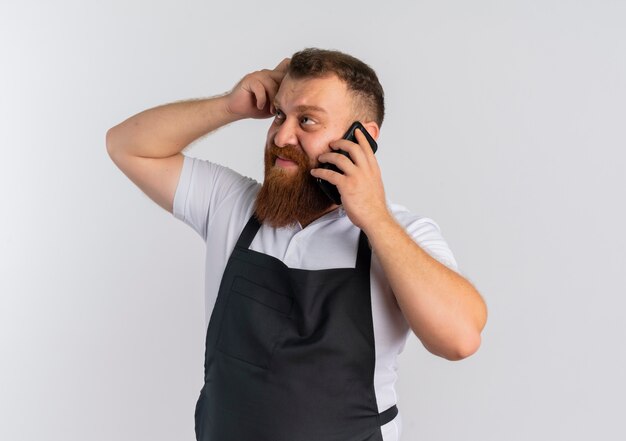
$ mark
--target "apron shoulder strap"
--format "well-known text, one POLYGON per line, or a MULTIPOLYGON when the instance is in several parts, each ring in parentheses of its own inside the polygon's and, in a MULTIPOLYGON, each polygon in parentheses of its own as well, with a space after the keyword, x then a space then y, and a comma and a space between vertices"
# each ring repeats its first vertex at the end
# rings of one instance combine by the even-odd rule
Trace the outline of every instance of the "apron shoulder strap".
POLYGON ((261 225, 255 215, 253 214, 248 221, 243 230, 239 238, 237 243, 237 247, 248 249, 255 236, 261 225))
POLYGON ((362 229, 360 232, 359 239, 357 257, 355 269, 361 271, 365 271, 369 273, 371 260, 371 250, 368 239, 366 235, 362 229))

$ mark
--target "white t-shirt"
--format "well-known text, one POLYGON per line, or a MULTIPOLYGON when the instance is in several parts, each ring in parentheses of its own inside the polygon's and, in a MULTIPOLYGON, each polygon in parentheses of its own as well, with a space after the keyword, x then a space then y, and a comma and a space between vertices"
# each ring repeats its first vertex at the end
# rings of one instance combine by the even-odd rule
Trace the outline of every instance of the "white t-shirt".
MULTIPOLYGON (((181 174, 174 198, 173 215, 193 228, 206 242, 205 311, 205 332, 208 326, 226 264, 244 226, 252 215, 255 198, 261 184, 226 167, 201 159, 185 156, 181 174)), ((316 220, 303 229, 299 224, 294 227, 274 228, 262 224, 249 249, 276 257, 292 268, 315 270, 330 268, 355 268, 359 230, 349 219, 343 208, 339 207, 316 220)), ((376 255, 372 253, 370 273, 370 285, 376 359, 374 382, 376 398, 380 413, 397 403, 395 384, 397 377, 397 356, 404 348, 410 328, 399 308, 376 255)), ((457 263, 434 220, 413 214, 403 207, 388 202, 388 207, 395 218, 423 250, 453 270, 458 271, 457 263)), ((401 428, 400 412, 395 419, 381 427, 384 441, 399 441, 401 428)))

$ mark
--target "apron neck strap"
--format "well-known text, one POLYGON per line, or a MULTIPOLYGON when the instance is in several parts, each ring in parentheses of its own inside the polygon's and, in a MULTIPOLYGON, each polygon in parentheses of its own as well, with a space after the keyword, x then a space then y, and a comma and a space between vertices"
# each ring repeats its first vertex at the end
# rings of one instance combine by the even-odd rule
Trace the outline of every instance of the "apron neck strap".
POLYGON ((371 250, 368 239, 366 235, 363 230, 360 230, 358 249, 355 269, 364 271, 369 272, 370 268, 371 258, 371 250))
POLYGON ((237 246, 243 248, 248 249, 261 225, 255 215, 253 214, 248 221, 241 234, 237 242, 237 246))

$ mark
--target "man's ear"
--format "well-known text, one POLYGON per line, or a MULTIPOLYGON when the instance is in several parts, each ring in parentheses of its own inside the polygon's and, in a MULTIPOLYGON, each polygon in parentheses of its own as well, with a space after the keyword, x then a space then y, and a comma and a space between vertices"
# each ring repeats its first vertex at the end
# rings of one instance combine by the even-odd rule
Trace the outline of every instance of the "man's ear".
POLYGON ((377 140, 379 135, 380 130, 378 124, 374 121, 369 121, 371 122, 362 123, 363 125, 374 140, 377 140))

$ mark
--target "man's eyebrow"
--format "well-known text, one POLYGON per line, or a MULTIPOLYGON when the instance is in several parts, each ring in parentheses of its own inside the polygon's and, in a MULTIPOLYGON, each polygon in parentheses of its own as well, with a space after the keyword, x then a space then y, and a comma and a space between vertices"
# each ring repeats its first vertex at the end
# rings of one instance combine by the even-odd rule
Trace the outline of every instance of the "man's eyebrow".
POLYGON ((327 113, 325 109, 321 107, 317 106, 309 105, 301 105, 296 107, 296 110, 300 112, 308 112, 313 111, 318 112, 327 113))
MULTIPOLYGON (((301 112, 316 112, 327 113, 327 111, 323 108, 318 106, 310 105, 300 105, 295 108, 296 111, 301 112)), ((275 108, 281 108, 280 104, 276 101, 275 100, 273 104, 275 108)))

